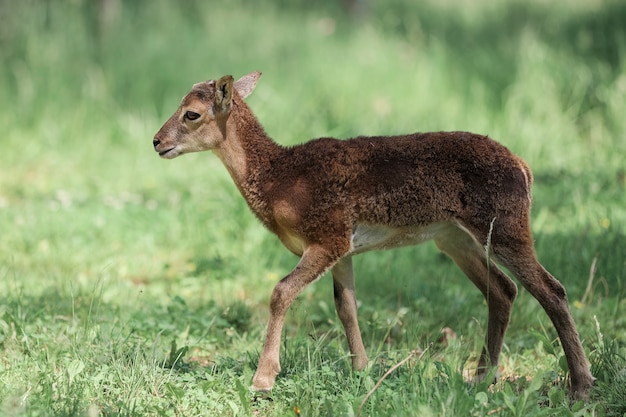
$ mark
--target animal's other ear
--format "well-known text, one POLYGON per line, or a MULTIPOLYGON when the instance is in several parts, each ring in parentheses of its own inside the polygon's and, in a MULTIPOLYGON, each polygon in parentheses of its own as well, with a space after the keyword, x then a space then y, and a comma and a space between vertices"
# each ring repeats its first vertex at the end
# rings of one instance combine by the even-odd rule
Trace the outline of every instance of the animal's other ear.
POLYGON ((250 95, 254 90, 259 79, 261 75, 261 71, 254 71, 242 77, 234 83, 234 87, 241 97, 244 99, 250 95))
POLYGON ((230 104, 232 100, 233 82, 233 77, 229 75, 222 77, 216 81, 214 103, 214 109, 216 113, 227 113, 230 109, 230 104))

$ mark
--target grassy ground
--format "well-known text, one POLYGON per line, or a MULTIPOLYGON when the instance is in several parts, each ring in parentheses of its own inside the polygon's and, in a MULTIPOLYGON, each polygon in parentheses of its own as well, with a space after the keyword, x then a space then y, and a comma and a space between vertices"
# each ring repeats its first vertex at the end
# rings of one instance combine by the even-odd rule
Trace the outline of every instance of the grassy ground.
POLYGON ((216 415, 341 416, 364 415, 393 416, 622 416, 626 411, 626 171, 624 160, 626 153, 626 7, 618 1, 551 3, 536 0, 521 2, 369 2, 361 14, 353 17, 333 2, 227 2, 209 6, 204 3, 85 1, 10 2, 0 1, 0 143, 4 152, 0 169, 0 414, 10 416, 216 415), (290 311, 282 354, 283 370, 270 396, 253 397, 248 390, 262 343, 271 288, 297 261, 253 219, 218 159, 209 154, 190 155, 174 161, 161 161, 151 149, 151 138, 194 82, 229 74, 237 77, 257 68, 265 73, 249 102, 271 136, 285 145, 324 135, 342 137, 435 130, 468 130, 493 136, 525 158, 535 171, 533 225, 539 258, 566 286, 574 315, 598 381, 589 402, 568 404, 563 354, 549 320, 529 294, 520 291, 502 359, 502 381, 494 387, 467 385, 465 378, 482 346, 487 308, 480 294, 432 244, 357 257, 356 265, 361 327, 373 366, 361 373, 352 373, 342 330, 333 308, 331 280, 327 276, 306 290, 290 311), (439 341, 442 327, 451 327, 459 337, 446 344, 439 341), (416 349, 417 353, 377 385, 384 373, 416 349))

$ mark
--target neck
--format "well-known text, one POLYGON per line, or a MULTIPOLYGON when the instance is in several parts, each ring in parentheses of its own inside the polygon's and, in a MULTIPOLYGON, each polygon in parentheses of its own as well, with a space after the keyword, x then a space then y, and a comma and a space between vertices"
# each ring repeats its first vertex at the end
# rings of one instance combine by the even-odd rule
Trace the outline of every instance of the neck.
POLYGON ((267 163, 281 148, 265 132, 262 126, 242 99, 238 95, 232 98, 231 113, 224 128, 225 138, 218 148, 214 149, 214 153, 221 159, 235 182, 239 186, 244 186, 257 171, 267 169, 267 163))
POLYGON ((257 189, 261 186, 260 181, 267 178, 271 160, 275 158, 282 150, 281 146, 275 143, 265 132, 262 126, 248 107, 239 96, 235 94, 231 106, 231 114, 226 122, 225 133, 225 138, 214 152, 223 162, 237 186, 251 208, 259 217, 263 217, 261 208, 262 202, 257 201, 258 197, 257 189))

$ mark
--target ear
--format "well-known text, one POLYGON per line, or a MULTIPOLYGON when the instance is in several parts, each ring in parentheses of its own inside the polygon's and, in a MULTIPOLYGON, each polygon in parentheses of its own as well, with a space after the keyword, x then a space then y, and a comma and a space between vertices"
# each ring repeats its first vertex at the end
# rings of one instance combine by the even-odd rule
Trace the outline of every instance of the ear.
POLYGON ((254 90, 259 79, 261 75, 261 71, 254 71, 242 77, 234 83, 234 87, 241 97, 244 99, 250 95, 254 90))
POLYGON ((216 88, 214 102, 214 109, 216 113, 227 113, 230 108, 230 104, 232 100, 233 82, 233 77, 229 75, 220 78, 216 83, 216 88))

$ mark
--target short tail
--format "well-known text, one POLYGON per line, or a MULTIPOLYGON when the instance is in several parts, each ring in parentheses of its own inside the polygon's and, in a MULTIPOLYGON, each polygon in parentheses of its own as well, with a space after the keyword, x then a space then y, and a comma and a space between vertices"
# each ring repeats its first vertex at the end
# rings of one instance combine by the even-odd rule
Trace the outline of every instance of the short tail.
POLYGON ((534 180, 532 172, 530 168, 526 163, 526 162, 521 159, 519 159, 519 163, 521 170, 524 175, 526 185, 526 189, 528 201, 532 204, 532 191, 531 193, 533 181, 534 180))

